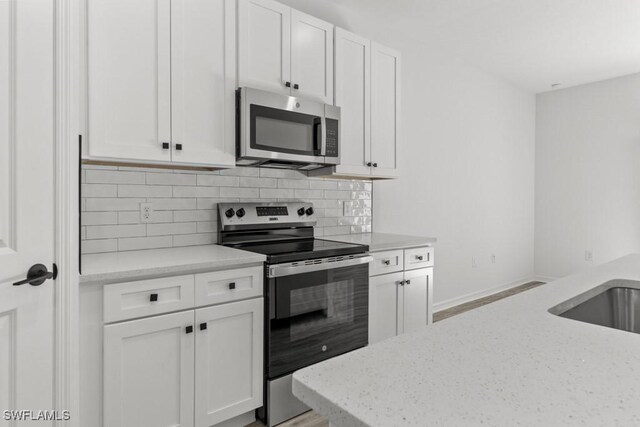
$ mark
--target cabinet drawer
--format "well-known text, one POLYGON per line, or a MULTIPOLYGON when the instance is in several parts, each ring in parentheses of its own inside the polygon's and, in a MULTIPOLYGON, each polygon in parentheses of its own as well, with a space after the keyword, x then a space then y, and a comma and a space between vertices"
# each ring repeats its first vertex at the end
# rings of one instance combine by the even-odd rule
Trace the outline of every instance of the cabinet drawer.
POLYGON ((198 306, 213 304, 261 296, 263 295, 263 275, 264 268, 260 266, 198 274, 195 277, 195 300, 198 306))
POLYGON ((406 249, 404 252, 404 269, 409 270, 433 266, 434 264, 434 247, 420 247, 418 248, 406 249))
POLYGON ((104 319, 105 323, 179 310, 194 307, 194 275, 188 275, 107 285, 103 287, 104 307, 104 319))
POLYGON ((394 250, 390 251, 379 252, 371 254, 373 258, 370 270, 370 276, 389 273, 403 270, 403 250, 394 250))

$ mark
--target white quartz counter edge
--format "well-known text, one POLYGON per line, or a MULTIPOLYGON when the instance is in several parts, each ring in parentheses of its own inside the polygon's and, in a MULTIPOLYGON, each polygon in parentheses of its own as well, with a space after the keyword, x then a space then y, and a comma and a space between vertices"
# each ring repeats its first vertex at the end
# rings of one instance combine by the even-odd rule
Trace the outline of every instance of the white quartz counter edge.
POLYGON ((438 241, 433 237, 410 236, 405 235, 382 233, 363 233, 361 234, 356 234, 329 236, 320 237, 323 239, 349 243, 364 244, 369 246, 369 252, 377 252, 398 249, 404 249, 425 246, 431 246, 438 241))
POLYGON ((263 263, 266 259, 264 255, 217 245, 198 246, 134 251, 82 255, 82 274, 80 278, 80 283, 90 283, 101 282, 108 283, 142 279, 150 277, 194 273, 199 271, 224 269, 259 264, 263 263))
POLYGON ((293 392, 299 398, 339 427, 356 426, 473 425, 640 425, 640 335, 558 317, 547 311, 552 307, 612 279, 640 280, 640 255, 631 255, 612 262, 442 321, 416 332, 402 335, 298 371, 293 375, 293 392))

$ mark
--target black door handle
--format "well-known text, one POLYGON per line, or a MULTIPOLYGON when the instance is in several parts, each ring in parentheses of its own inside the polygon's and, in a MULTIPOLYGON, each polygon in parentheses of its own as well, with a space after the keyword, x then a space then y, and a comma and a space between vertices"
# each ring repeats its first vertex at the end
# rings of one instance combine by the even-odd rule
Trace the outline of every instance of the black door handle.
POLYGON ((293 87, 296 91, 297 90, 299 89, 299 84, 294 84, 293 87))
POLYGON ((55 263, 54 263, 52 272, 48 271, 46 266, 42 264, 36 264, 31 267, 28 271, 27 278, 21 281, 13 283, 13 286, 18 286, 23 285, 28 283, 33 286, 39 286, 47 280, 52 279, 56 280, 58 271, 55 263))

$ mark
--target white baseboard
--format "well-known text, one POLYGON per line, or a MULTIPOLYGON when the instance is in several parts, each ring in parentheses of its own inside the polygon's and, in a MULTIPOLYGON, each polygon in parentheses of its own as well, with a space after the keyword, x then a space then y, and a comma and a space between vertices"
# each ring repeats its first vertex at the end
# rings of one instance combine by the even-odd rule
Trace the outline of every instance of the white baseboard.
POLYGON ((559 279, 558 277, 536 275, 534 280, 537 281, 539 281, 547 283, 552 282, 559 279))
POLYGON ((434 304, 434 312, 440 311, 462 304, 495 294, 533 281, 550 281, 548 280, 540 280, 539 277, 533 276, 528 276, 493 288, 492 288, 475 292, 447 300, 434 304))

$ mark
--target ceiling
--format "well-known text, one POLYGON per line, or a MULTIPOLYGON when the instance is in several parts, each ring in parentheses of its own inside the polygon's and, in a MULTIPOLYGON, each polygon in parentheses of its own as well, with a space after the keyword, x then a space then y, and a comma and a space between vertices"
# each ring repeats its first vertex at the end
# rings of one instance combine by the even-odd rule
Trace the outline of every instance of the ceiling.
POLYGON ((396 32, 403 33, 434 48, 447 51, 482 69, 507 79, 533 92, 551 91, 551 84, 560 83, 562 88, 640 72, 640 0, 379 0, 324 0, 355 12, 363 18, 396 32))

